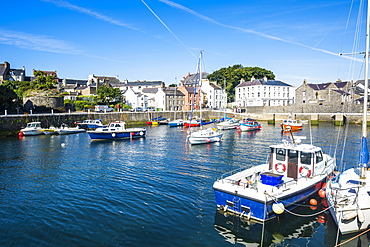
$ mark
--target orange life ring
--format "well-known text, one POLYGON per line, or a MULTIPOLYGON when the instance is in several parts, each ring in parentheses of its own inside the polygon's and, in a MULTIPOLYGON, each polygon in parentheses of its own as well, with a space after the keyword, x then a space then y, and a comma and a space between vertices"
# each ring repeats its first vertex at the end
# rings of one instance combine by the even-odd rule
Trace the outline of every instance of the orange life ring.
POLYGON ((299 169, 299 174, 303 177, 310 177, 312 172, 311 171, 308 167, 304 166, 301 166, 299 169))
POLYGON ((285 164, 280 163, 276 163, 278 164, 275 164, 275 170, 279 173, 284 173, 286 171, 286 167, 285 164))

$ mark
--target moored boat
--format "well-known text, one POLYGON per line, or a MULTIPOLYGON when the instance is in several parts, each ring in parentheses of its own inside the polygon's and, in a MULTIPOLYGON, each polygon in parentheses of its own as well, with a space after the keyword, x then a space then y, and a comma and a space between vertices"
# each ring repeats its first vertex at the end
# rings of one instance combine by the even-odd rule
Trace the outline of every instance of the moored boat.
POLYGON ((60 135, 74 134, 86 132, 86 130, 78 127, 68 127, 67 125, 63 124, 62 124, 60 128, 56 128, 55 131, 57 133, 60 135))
POLYGON ((214 128, 205 128, 207 129, 202 129, 191 133, 188 137, 189 143, 193 145, 200 144, 204 144, 209 143, 222 141, 221 140, 223 133, 218 131, 214 128))
POLYGON ((222 130, 236 129, 239 125, 241 123, 239 123, 240 121, 236 119, 231 118, 233 119, 228 119, 224 121, 217 124, 217 129, 222 130))
POLYGON ((283 120, 280 126, 283 131, 295 131, 302 130, 303 126, 302 122, 298 121, 300 120, 293 119, 292 117, 288 117, 290 118, 283 120))
POLYGON ((31 122, 26 124, 28 125, 24 128, 20 130, 19 135, 22 136, 26 136, 41 135, 45 133, 42 131, 41 122, 31 122))
POLYGON ((89 120, 84 120, 84 121, 80 123, 76 123, 77 126, 81 129, 89 130, 91 129, 95 129, 99 127, 103 127, 107 126, 103 124, 101 119, 97 119, 93 120, 94 119, 87 119, 89 120))
POLYGON ((171 127, 183 126, 184 124, 184 120, 180 119, 178 119, 168 122, 168 125, 171 127))
POLYGON ((146 133, 146 129, 144 128, 125 128, 125 122, 121 121, 114 121, 116 122, 112 122, 106 127, 101 127, 91 131, 87 131, 88 134, 92 140, 106 140, 123 139, 136 138, 145 137, 146 133))
POLYGON ((334 159, 328 155, 324 154, 320 147, 307 144, 302 144, 293 137, 291 142, 285 141, 281 144, 270 145, 269 159, 268 163, 253 166, 245 169, 233 171, 223 175, 213 184, 216 202, 219 209, 233 212, 254 220, 262 222, 272 219, 286 210, 291 210, 306 200, 317 192, 327 180, 333 171, 335 164, 334 159))
POLYGON ((262 129, 262 127, 256 120, 252 119, 251 119, 242 120, 244 121, 239 124, 239 129, 242 131, 253 131, 262 129))
POLYGON ((55 131, 56 128, 52 126, 46 129, 42 129, 42 132, 46 135, 54 135, 58 133, 56 132, 55 131))
POLYGON ((370 176, 369 153, 367 145, 367 125, 368 103, 368 91, 369 84, 368 79, 369 73, 369 57, 370 13, 369 1, 367 1, 366 43, 365 56, 364 91, 362 119, 361 147, 359 151, 359 161, 355 166, 346 170, 342 171, 335 177, 328 182, 325 189, 325 193, 331 214, 338 228, 342 234, 348 234, 366 230, 368 230, 370 225, 370 176))

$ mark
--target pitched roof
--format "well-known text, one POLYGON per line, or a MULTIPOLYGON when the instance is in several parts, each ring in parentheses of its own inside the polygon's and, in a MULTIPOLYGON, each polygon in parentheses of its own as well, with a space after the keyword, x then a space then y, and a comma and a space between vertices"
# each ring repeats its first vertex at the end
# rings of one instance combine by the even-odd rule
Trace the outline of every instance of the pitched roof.
MULTIPOLYGON (((183 77, 182 83, 186 85, 191 85, 195 84, 196 81, 199 76, 199 74, 198 73, 190 74, 190 72, 187 76, 183 77)), ((202 72, 202 80, 207 78, 209 74, 206 72, 202 72)))
POLYGON ((308 86, 315 90, 324 90, 332 83, 323 83, 319 84, 307 84, 308 86))
POLYGON ((255 86, 255 85, 272 86, 287 86, 292 87, 292 85, 290 85, 284 82, 277 80, 267 80, 267 81, 263 79, 256 79, 258 80, 248 81, 244 81, 237 86, 238 87, 255 86))
POLYGON ((143 88, 142 91, 144 93, 153 93, 154 94, 158 92, 158 88, 143 88))
POLYGON ((174 90, 176 89, 173 87, 169 87, 165 89, 165 94, 169 96, 185 96, 185 94, 179 90, 178 89, 174 90), (176 93, 174 92, 176 91, 176 93))

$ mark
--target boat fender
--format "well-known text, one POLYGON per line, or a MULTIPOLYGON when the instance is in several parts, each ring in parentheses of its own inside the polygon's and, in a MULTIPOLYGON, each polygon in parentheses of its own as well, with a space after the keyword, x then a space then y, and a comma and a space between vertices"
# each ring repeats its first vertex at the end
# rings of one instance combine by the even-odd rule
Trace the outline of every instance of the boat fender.
POLYGON ((366 220, 365 219, 364 214, 362 210, 358 208, 357 210, 358 212, 358 221, 362 223, 366 220))
POLYGON ((112 133, 112 137, 115 137, 117 135, 114 133, 112 133))
POLYGON ((303 177, 310 177, 311 175, 311 171, 308 167, 304 166, 301 166, 299 169, 299 174, 303 177))
POLYGON ((281 163, 277 163, 276 165, 275 163, 275 170, 279 173, 284 173, 286 171, 286 167, 285 164, 281 163))

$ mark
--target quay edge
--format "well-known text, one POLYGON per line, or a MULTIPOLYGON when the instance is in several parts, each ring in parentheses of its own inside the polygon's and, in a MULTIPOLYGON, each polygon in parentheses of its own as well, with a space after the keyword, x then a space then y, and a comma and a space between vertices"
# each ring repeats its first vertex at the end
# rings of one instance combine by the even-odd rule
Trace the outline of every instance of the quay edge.
MULTIPOLYGON (((50 113, 39 114, 11 115, 0 115, 0 137, 12 136, 17 135, 20 129, 26 126, 28 122, 38 121, 41 122, 42 127, 59 126, 63 123, 68 125, 73 126, 75 122, 80 122, 87 119, 101 119, 104 123, 108 123, 112 121, 125 121, 128 126, 145 124, 145 122, 152 118, 160 116, 167 118, 174 119, 175 116, 175 112, 171 111, 163 111, 159 112, 117 112, 103 113, 87 112, 65 113, 50 114, 50 113)), ((262 122, 266 122, 269 124, 278 124, 289 116, 292 116, 297 119, 302 120, 310 120, 311 125, 317 125, 321 122, 332 122, 336 125, 341 125, 344 123, 351 123, 360 124, 362 121, 362 113, 298 113, 294 114, 288 113, 250 113, 236 113, 229 111, 207 110, 209 111, 202 111, 203 117, 207 119, 217 119, 222 118, 225 113, 227 117, 234 117, 239 119, 252 118, 262 122)), ((191 112, 187 111, 185 112, 176 112, 176 119, 177 118, 188 119, 191 112)), ((195 112, 193 116, 199 116, 199 112, 195 112)))

